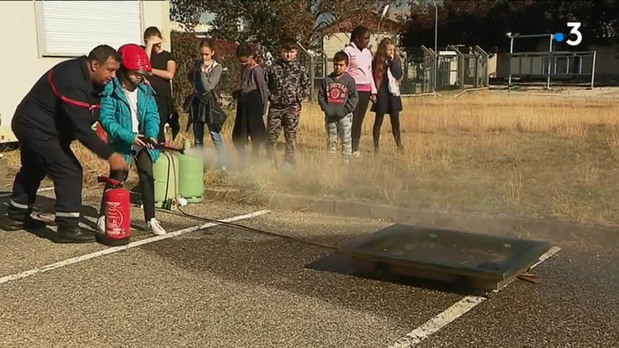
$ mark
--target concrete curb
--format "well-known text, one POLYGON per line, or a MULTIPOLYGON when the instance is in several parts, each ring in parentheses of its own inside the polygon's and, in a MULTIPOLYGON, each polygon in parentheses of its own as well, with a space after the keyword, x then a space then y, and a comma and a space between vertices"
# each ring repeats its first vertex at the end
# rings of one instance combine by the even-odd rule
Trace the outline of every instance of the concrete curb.
POLYGON ((330 197, 316 197, 304 195, 273 193, 253 193, 239 189, 230 189, 226 190, 210 188, 206 190, 205 194, 208 199, 217 200, 224 200, 254 204, 275 210, 310 212, 351 217, 367 218, 442 228, 455 229, 480 233, 491 234, 529 236, 533 238, 541 236, 545 238, 560 239, 573 238, 579 236, 586 237, 588 233, 599 233, 608 238, 611 243, 619 243, 619 226, 610 226, 559 221, 551 218, 542 218, 502 215, 493 215, 474 213, 444 212, 426 209, 413 209, 396 207, 388 205, 349 200, 343 200, 330 197))

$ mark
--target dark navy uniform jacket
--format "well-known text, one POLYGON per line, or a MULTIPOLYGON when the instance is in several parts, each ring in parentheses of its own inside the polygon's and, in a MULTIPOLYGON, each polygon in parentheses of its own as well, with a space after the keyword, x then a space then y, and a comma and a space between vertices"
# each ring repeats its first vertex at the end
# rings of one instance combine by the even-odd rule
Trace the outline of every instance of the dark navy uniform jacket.
POLYGON ((16 109, 12 122, 12 129, 18 140, 26 142, 56 139, 62 143, 68 144, 77 139, 85 146, 103 159, 108 159, 113 152, 98 136, 92 128, 93 123, 98 122, 100 93, 103 88, 97 86, 91 81, 86 62, 86 56, 76 58, 59 63, 41 77, 35 84, 16 109))

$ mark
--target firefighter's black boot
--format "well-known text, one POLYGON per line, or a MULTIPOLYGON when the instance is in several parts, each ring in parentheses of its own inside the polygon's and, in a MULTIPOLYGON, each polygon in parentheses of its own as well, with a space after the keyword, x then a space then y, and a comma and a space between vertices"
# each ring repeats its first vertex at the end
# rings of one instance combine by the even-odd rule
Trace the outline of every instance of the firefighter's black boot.
POLYGON ((90 243, 96 241, 95 235, 88 231, 80 229, 82 228, 76 227, 67 228, 59 227, 57 233, 57 238, 58 242, 63 243, 90 243))
POLYGON ((32 218, 30 215, 26 215, 26 217, 22 219, 16 219, 8 218, 6 222, 1 226, 1 229, 7 231, 12 231, 25 230, 29 231, 42 229, 46 227, 45 221, 40 220, 32 218))

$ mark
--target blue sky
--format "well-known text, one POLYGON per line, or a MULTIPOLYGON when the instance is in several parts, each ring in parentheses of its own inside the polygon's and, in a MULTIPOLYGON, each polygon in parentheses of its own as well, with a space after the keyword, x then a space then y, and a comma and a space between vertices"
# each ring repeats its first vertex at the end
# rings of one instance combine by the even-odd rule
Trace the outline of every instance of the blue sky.
POLYGON ((204 12, 200 18, 200 23, 204 24, 208 24, 210 22, 214 19, 214 14, 208 12, 204 12))

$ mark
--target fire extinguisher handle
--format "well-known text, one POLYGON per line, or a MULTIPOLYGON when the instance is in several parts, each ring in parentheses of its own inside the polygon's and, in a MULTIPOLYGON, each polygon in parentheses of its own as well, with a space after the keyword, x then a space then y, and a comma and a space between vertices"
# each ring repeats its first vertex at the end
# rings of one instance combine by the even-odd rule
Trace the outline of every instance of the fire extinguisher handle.
POLYGON ((184 149, 180 148, 170 147, 166 146, 163 144, 157 144, 155 147, 155 148, 163 151, 164 150, 172 151, 182 153, 180 154, 184 154, 184 149))
POLYGON ((100 183, 108 183, 116 187, 117 187, 121 186, 122 182, 118 180, 107 177, 102 176, 98 176, 97 181, 100 183))

